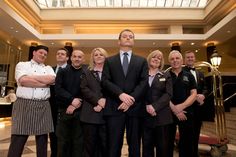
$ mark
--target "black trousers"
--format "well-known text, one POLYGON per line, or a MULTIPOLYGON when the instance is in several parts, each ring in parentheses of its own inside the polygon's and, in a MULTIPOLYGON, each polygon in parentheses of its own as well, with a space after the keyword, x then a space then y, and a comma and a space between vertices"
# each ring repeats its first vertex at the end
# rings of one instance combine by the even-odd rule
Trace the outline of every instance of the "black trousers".
POLYGON ((105 117, 106 121, 107 129, 108 147, 109 157, 120 157, 121 155, 121 150, 123 145, 123 141, 125 129, 126 127, 126 136, 128 147, 129 157, 140 157, 140 153, 141 135, 141 118, 137 117, 131 117, 127 115, 125 113, 117 116, 107 116, 105 117))
POLYGON ((51 102, 50 103, 51 109, 53 121, 54 128, 54 132, 49 133, 50 143, 51 153, 51 157, 57 157, 57 142, 56 129, 58 113, 58 108, 56 104, 51 102))
POLYGON ((153 157, 155 156, 154 149, 156 148, 155 153, 156 151, 156 157, 173 157, 172 154, 173 153, 170 153, 171 146, 170 135, 171 128, 171 124, 167 124, 169 125, 156 126, 155 128, 145 127, 144 125, 142 141, 143 143, 143 156, 141 157, 153 157))
POLYGON ((193 140, 194 142, 193 134, 194 136, 194 125, 193 114, 191 113, 187 113, 186 116, 187 116, 187 120, 183 121, 179 121, 175 115, 173 115, 174 119, 174 122, 171 127, 171 137, 170 135, 171 145, 172 145, 170 150, 171 150, 172 155, 173 157, 174 144, 176 133, 176 128, 178 125, 179 133, 179 157, 193 157, 194 155, 193 140))
POLYGON ((51 132, 50 134, 49 132, 50 145, 51 153, 51 157, 57 157, 57 137, 55 132, 51 132))
POLYGON ((106 128, 105 124, 95 124, 83 123, 83 136, 84 142, 83 157, 108 157, 107 148, 106 128))
MULTIPOLYGON (((22 154, 24 149, 24 146, 29 136, 30 135, 11 135, 11 142, 8 153, 8 157, 21 157, 22 154)), ((48 135, 46 134, 42 134, 44 135, 36 135, 35 137, 36 141, 36 145, 37 157, 47 157, 47 143, 48 135)))
POLYGON ((57 140, 58 146, 57 157, 80 157, 82 156, 83 140, 82 133, 82 129, 78 111, 71 115, 66 114, 65 111, 60 111, 58 117, 58 122, 56 132, 57 137, 58 141, 57 140))
POLYGON ((201 115, 200 108, 202 106, 195 106, 194 111, 194 130, 193 139, 194 155, 193 157, 199 157, 198 145, 199 141, 200 133, 202 124, 202 120, 200 116, 201 115))

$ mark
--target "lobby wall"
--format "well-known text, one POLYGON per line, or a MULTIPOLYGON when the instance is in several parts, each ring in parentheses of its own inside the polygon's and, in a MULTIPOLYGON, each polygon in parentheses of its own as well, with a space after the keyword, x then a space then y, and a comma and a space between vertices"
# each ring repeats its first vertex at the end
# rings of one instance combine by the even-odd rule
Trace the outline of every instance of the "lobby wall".
MULTIPOLYGON (((0 59, 0 64, 9 64, 11 65, 9 71, 9 80, 11 81, 15 81, 14 79, 14 75, 15 65, 20 61, 27 61, 28 59, 28 55, 29 47, 25 45, 21 45, 21 49, 18 49, 18 46, 9 44, 0 36, 0 40, 3 46, 0 47, 0 55, 1 61, 0 59), (8 52, 10 55, 8 60, 7 58, 8 52)), ((218 50, 218 53, 222 55, 222 63, 219 69, 222 72, 236 72, 236 47, 235 45, 236 37, 234 37, 222 44, 216 45, 216 49, 218 50)), ((165 60, 165 64, 168 64, 168 55, 171 49, 170 47, 165 47, 139 48, 137 44, 134 50, 135 53, 142 56, 146 58, 151 51, 158 49, 162 51, 164 55, 165 60)), ((46 64, 53 66, 55 66, 56 62, 55 58, 56 52, 59 47, 54 46, 52 47, 49 46, 49 53, 46 62, 46 64)), ((196 53, 197 60, 200 61, 205 61, 207 60, 206 55, 206 47, 195 47, 194 50, 196 49, 200 50, 196 53)), ((90 55, 91 52, 93 48, 84 48, 86 47, 76 48, 76 47, 73 49, 80 49, 85 53, 86 63, 89 63, 90 55)), ((112 47, 105 47, 104 49, 108 52, 109 56, 113 55, 117 53, 119 49, 117 45, 116 47, 110 48, 112 47)), ((188 50, 191 50, 191 47, 185 47, 181 45, 181 49, 183 53, 184 51, 188 50)))

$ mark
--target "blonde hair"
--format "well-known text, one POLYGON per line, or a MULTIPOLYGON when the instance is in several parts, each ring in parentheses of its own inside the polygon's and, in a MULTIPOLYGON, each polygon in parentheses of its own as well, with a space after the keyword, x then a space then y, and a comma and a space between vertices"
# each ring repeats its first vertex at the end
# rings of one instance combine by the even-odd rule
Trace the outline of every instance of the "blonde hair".
POLYGON ((183 57, 181 53, 177 50, 172 50, 169 54, 168 59, 170 62, 170 59, 172 55, 172 54, 176 53, 180 55, 181 60, 183 60, 183 57))
POLYGON ((93 56, 94 58, 94 53, 97 51, 101 52, 105 57, 105 59, 108 55, 105 49, 101 48, 94 48, 91 53, 90 58, 89 68, 88 66, 89 70, 93 70, 95 65, 94 60, 94 59, 93 56))
POLYGON ((161 60, 159 69, 162 70, 164 66, 164 62, 163 53, 159 50, 155 50, 151 52, 147 57, 148 66, 150 66, 150 62, 151 58, 157 55, 160 55, 161 56, 161 60))

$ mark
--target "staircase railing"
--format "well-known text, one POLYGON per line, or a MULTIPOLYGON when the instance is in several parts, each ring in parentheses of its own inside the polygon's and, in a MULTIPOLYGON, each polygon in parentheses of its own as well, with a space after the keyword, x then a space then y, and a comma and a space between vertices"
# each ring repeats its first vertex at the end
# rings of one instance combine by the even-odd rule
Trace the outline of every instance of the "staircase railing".
POLYGON ((226 102, 230 100, 236 96, 236 92, 234 93, 228 97, 224 99, 224 102, 226 102))

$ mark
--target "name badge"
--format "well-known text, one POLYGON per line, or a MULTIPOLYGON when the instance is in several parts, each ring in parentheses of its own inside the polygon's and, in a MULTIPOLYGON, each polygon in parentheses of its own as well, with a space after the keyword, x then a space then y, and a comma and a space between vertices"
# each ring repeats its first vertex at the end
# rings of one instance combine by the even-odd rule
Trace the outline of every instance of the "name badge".
POLYGON ((160 78, 159 81, 162 82, 167 80, 164 78, 160 78))
POLYGON ((183 81, 189 82, 189 80, 187 76, 183 76, 183 81))

